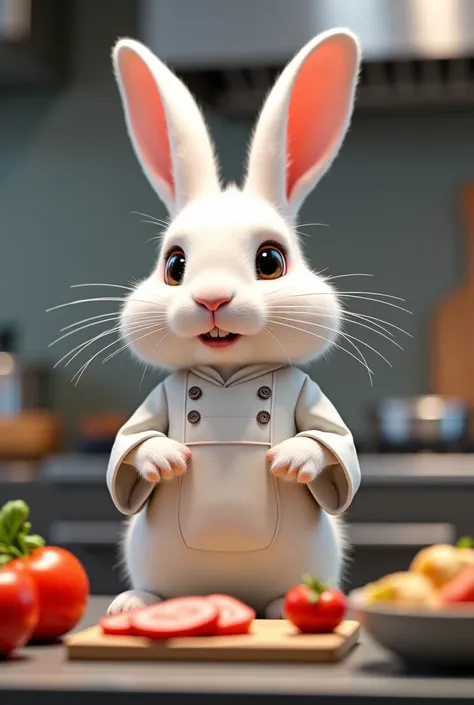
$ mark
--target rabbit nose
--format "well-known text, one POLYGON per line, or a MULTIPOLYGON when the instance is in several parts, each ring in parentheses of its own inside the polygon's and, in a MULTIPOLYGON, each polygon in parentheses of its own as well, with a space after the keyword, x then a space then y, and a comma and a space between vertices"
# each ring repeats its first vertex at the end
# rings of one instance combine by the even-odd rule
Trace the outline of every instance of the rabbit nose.
POLYGON ((221 306, 231 301, 232 297, 231 295, 211 296, 198 296, 200 295, 194 297, 195 301, 200 305, 206 308, 210 311, 214 312, 221 306))

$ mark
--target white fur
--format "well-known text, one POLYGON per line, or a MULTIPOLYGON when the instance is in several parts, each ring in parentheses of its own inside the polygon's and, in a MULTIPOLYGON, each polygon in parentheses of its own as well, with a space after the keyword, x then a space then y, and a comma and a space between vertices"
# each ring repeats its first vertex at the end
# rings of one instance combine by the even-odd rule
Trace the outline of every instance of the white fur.
MULTIPOLYGON (((156 270, 135 289, 124 306, 122 320, 124 334, 134 352, 146 362, 169 369, 205 364, 218 367, 266 362, 302 362, 321 355, 336 338, 340 323, 340 305, 332 286, 309 269, 300 250, 296 236, 276 210, 265 201, 231 187, 218 196, 204 197, 191 203, 174 219, 165 235, 156 270), (289 254, 289 272, 284 278, 267 281, 257 281, 255 275, 255 255, 259 245, 266 240, 275 240, 286 246, 289 254), (215 312, 215 326, 242 335, 235 345, 226 349, 210 349, 199 341, 197 336, 212 329, 214 324, 211 312, 198 305, 193 297, 211 297, 215 295, 233 296, 232 301, 215 312), (188 263, 183 286, 171 287, 163 283, 164 256, 171 244, 182 247, 186 253, 188 263), (167 329, 137 340, 143 333, 134 333, 133 324, 135 314, 147 312, 152 316, 157 313, 166 315, 167 329), (285 325, 272 324, 272 314, 278 306, 298 306, 295 318, 304 322, 293 325, 307 329, 310 334, 290 328, 291 321, 284 321, 285 325), (316 328, 313 323, 319 323, 326 328, 316 328), (269 331, 278 341, 264 331, 269 331)), ((281 309, 280 314, 290 318, 293 311, 281 309)))
MULTIPOLYGON (((121 39, 115 46, 113 52, 113 65, 123 105, 129 135, 137 157, 151 185, 155 188, 170 212, 177 212, 188 202, 204 193, 218 193, 219 183, 214 156, 213 147, 200 111, 188 89, 147 47, 132 39, 121 39), (127 95, 128 87, 124 67, 131 56, 138 58, 149 71, 154 80, 166 114, 173 172, 174 186, 176 190, 176 198, 171 191, 171 184, 166 181, 161 174, 153 170, 144 158, 143 145, 137 137, 131 121, 131 105, 127 95)), ((133 104, 134 108, 146 113, 148 109, 150 96, 143 92, 139 97, 140 105, 133 104)))
MULTIPOLYGON (((285 68, 265 102, 254 133, 249 156, 247 175, 244 189, 277 204, 286 215, 293 220, 304 200, 329 168, 337 155, 349 126, 354 101, 360 61, 360 49, 358 41, 353 33, 345 29, 324 32, 306 44, 296 55, 285 68), (328 145, 324 160, 312 164, 308 172, 302 173, 295 189, 288 200, 286 193, 286 181, 288 161, 287 140, 288 110, 294 84, 306 60, 326 44, 340 42, 342 50, 348 52, 348 60, 351 64, 350 78, 345 96, 347 108, 340 131, 334 135, 334 141, 328 145)), ((308 126, 317 133, 318 125, 308 126)))
POLYGON ((276 476, 280 476, 287 480, 303 483, 307 483, 313 481, 317 476, 327 465, 324 449, 320 444, 315 443, 314 439, 305 437, 296 437, 288 439, 272 448, 267 455, 271 461, 270 466, 271 472, 276 476))
POLYGON ((107 612, 110 615, 133 610, 139 608, 156 603, 161 601, 160 598, 152 593, 141 590, 130 590, 122 593, 115 598, 110 605, 107 612))
MULTIPOLYGON (((189 92, 177 77, 144 46, 130 39, 120 39, 113 50, 113 62, 131 142, 146 175, 173 217, 164 234, 159 258, 150 275, 133 290, 122 309, 121 327, 129 346, 141 360, 168 370, 209 364, 223 372, 255 363, 305 363, 322 355, 336 340, 341 326, 341 305, 331 283, 311 270, 302 253, 295 228, 296 215, 302 202, 331 164, 342 143, 350 121, 360 61, 359 43, 349 30, 335 30, 316 37, 297 54, 280 76, 266 101, 252 139, 245 182, 242 190, 233 185, 221 189, 212 143, 201 114, 189 92), (331 105, 341 106, 337 122, 339 126, 322 152, 323 157, 304 167, 288 196, 287 177, 292 152, 288 133, 290 100, 300 72, 328 45, 343 69, 342 97, 326 86, 329 95, 317 96, 331 105), (266 241, 275 241, 287 251, 287 274, 281 278, 269 281, 256 280, 255 259, 258 248, 266 241), (171 157, 171 176, 153 150, 155 143, 153 130, 136 130, 138 122, 146 120, 161 104, 167 121, 159 137, 171 157), (166 253, 173 247, 180 247, 186 255, 186 270, 181 286, 168 286, 164 279, 166 253), (197 338, 215 327, 241 336, 235 344, 225 349, 211 349, 197 338), (199 298, 225 297, 231 300, 213 314, 195 301, 199 298), (136 313, 142 318, 149 313, 150 333, 134 332, 133 321, 136 313), (133 77, 146 73, 156 90, 137 91, 133 77)), ((324 450, 315 440, 301 437, 289 439, 273 449, 271 471, 293 481, 310 482, 326 465, 324 450)), ((186 448, 166 438, 154 438, 137 447, 130 460, 144 478, 167 479, 186 470, 186 448)), ((132 520, 134 546, 129 545, 132 534, 128 532, 125 547, 127 568, 134 576, 134 588, 147 590, 156 561, 147 531, 146 516, 142 513, 132 520)), ((337 574, 342 563, 343 539, 337 519, 326 517, 316 543, 325 542, 317 550, 321 563, 337 574)), ((114 603, 113 611, 129 608, 149 598, 133 591, 114 603)), ((318 120, 313 124, 306 121, 304 139, 310 141, 318 132, 318 120)), ((315 86, 324 85, 315 75, 315 86)))
POLYGON ((138 473, 145 479, 157 483, 162 480, 168 480, 185 472, 186 468, 186 462, 191 454, 189 450, 186 446, 168 438, 152 438, 143 442, 133 450, 129 457, 128 462, 135 467, 138 473))
POLYGON ((284 618, 284 599, 285 598, 281 597, 272 601, 267 607, 265 611, 265 617, 268 619, 280 619, 284 618))
POLYGON ((260 362, 307 362, 323 354, 337 337, 340 327, 341 309, 334 287, 310 269, 301 251, 293 223, 295 209, 333 160, 349 123, 360 59, 357 41, 348 30, 333 30, 308 43, 289 64, 270 93, 258 121, 251 147, 247 177, 243 192, 233 185, 220 191, 212 144, 203 119, 187 88, 150 51, 137 42, 127 39, 120 40, 114 48, 113 59, 131 140, 144 171, 174 217, 164 235, 160 255, 151 275, 138 285, 123 308, 122 330, 133 351, 147 363, 169 369, 205 364, 225 368, 260 362), (286 114, 293 84, 306 59, 328 42, 333 42, 349 55, 351 81, 347 87, 347 112, 343 116, 344 127, 335 144, 328 145, 326 161, 314 165, 312 172, 301 174, 301 185, 296 190, 296 203, 288 204, 284 196, 287 150, 285 139, 286 114), (175 201, 159 174, 151 173, 142 156, 144 149, 152 149, 153 145, 141 144, 130 120, 129 86, 123 68, 131 54, 145 65, 152 76, 157 89, 157 95, 141 94, 135 110, 146 111, 150 101, 160 98, 167 116, 174 174, 175 201), (255 255, 260 243, 272 239, 288 248, 288 273, 284 278, 270 281, 257 281, 255 275, 255 255), (211 349, 201 343, 196 336, 212 329, 214 323, 212 314, 197 304, 194 296, 233 296, 231 302, 216 312, 215 326, 243 335, 236 344, 226 349, 211 349), (172 245, 182 247, 186 255, 186 271, 182 287, 169 287, 164 282, 164 257, 172 245), (158 326, 155 334, 133 333, 134 314, 164 315, 166 324, 158 326), (294 326, 304 330, 295 330, 290 320, 275 324, 271 319, 277 305, 281 316, 292 317, 291 310, 283 311, 282 306, 297 306, 294 326))

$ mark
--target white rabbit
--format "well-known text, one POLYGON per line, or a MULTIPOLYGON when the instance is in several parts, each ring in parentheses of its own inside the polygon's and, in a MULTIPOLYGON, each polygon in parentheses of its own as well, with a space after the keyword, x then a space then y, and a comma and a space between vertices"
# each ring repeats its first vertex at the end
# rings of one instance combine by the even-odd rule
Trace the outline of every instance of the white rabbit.
POLYGON ((285 592, 307 572, 338 585, 343 564, 345 542, 338 516, 348 508, 360 484, 360 471, 351 433, 317 384, 294 364, 306 364, 335 344, 341 321, 341 308, 333 285, 310 270, 301 252, 295 227, 299 207, 335 158, 350 122, 360 62, 359 42, 349 30, 333 30, 314 38, 288 64, 267 98, 253 134, 244 185, 221 187, 212 144, 200 111, 184 84, 142 44, 121 38, 113 50, 113 63, 132 143, 143 170, 171 215, 154 272, 128 296, 121 315, 122 331, 135 355, 149 364, 171 371, 119 432, 110 459, 106 480, 115 506, 130 518, 123 547, 125 566, 133 589, 116 598, 108 610, 112 613, 174 596, 218 592, 233 594, 261 612, 274 615, 285 592))

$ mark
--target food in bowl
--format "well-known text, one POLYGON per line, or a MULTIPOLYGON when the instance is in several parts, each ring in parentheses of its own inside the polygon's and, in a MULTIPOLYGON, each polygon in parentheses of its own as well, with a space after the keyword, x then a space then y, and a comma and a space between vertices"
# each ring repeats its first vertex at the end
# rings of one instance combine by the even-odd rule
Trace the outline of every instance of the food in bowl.
POLYGON ((455 578, 463 571, 466 566, 474 566, 474 549, 462 546, 456 546, 445 544, 439 544, 422 549, 415 557, 410 566, 410 571, 427 577, 437 588, 441 588, 451 580, 455 578))
POLYGON ((364 589, 364 593, 367 603, 373 604, 380 602, 394 602, 406 606, 433 606, 437 600, 438 594, 436 589, 431 581, 424 575, 407 571, 390 574, 373 583, 367 585, 364 589))
POLYGON ((379 603, 413 609, 443 610, 460 603, 471 603, 474 608, 474 550, 470 541, 463 539, 456 545, 439 544, 430 546, 419 551, 411 563, 408 570, 392 573, 366 585, 360 592, 360 597, 366 605, 375 605, 379 603))
POLYGON ((442 605, 453 605, 467 603, 472 603, 474 606, 474 565, 466 568, 456 577, 444 586, 440 592, 440 601, 442 605))

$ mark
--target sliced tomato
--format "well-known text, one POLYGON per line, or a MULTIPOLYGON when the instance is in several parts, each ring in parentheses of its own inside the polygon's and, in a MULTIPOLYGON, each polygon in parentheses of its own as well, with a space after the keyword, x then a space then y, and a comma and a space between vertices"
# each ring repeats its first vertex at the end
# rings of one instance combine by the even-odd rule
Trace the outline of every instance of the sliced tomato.
POLYGON ((219 615, 218 609, 211 601, 204 597, 181 597, 170 599, 155 605, 130 613, 130 621, 133 634, 155 640, 163 640, 174 637, 195 636, 205 636, 215 634, 219 615))
POLYGON ((131 611, 106 616, 99 621, 99 625, 102 629, 103 633, 110 635, 121 636, 127 636, 132 634, 132 628, 130 619, 131 611))
POLYGON ((250 607, 236 598, 223 594, 212 594, 206 598, 219 610, 219 616, 216 629, 216 634, 221 635, 236 635, 248 633, 251 625, 256 617, 255 611, 250 607))

